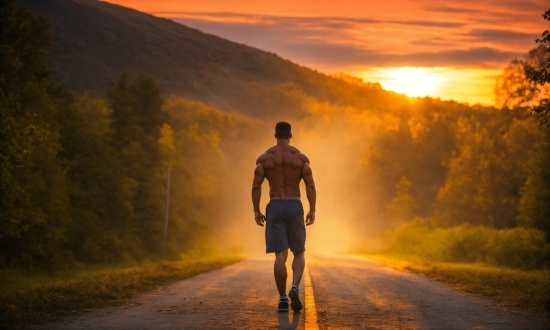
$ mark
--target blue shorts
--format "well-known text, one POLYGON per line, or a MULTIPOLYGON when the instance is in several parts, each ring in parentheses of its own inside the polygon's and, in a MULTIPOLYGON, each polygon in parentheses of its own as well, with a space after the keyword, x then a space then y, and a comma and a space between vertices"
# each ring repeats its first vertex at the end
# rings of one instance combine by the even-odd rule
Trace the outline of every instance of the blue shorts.
POLYGON ((304 212, 302 204, 300 200, 291 200, 273 199, 268 204, 266 208, 266 229, 265 233, 266 241, 266 253, 277 252, 281 252, 289 249, 294 253, 300 253, 305 251, 305 246, 306 232, 304 220, 304 212))

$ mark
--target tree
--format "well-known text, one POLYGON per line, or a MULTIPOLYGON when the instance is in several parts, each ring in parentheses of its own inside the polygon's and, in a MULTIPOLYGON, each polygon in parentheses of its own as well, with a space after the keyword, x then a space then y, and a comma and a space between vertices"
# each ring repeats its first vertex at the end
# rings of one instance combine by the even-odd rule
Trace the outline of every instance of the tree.
POLYGON ((473 118, 461 118, 457 123, 456 133, 459 144, 459 150, 449 162, 447 177, 444 184, 439 190, 436 201, 435 210, 435 216, 437 223, 447 226, 452 226, 464 223, 477 224, 482 224, 490 226, 494 226, 494 218, 490 211, 494 201, 489 189, 492 183, 491 168, 494 164, 491 151, 494 147, 494 141, 490 138, 488 129, 473 118))
POLYGON ((526 64, 537 68, 541 67, 548 58, 548 54, 545 48, 541 46, 529 51, 525 59, 516 58, 509 63, 501 76, 497 78, 495 86, 495 93, 496 107, 501 108, 513 109, 520 108, 527 108, 538 104, 550 90, 550 85, 546 84, 537 84, 536 82, 529 80, 525 72, 526 64))
MULTIPOLYGON (((541 86, 550 83, 550 31, 546 30, 542 34, 541 39, 536 39, 536 41, 540 46, 546 56, 544 61, 537 66, 527 63, 525 66, 525 74, 528 80, 541 86)), ((548 118, 550 115, 550 102, 548 90, 547 89, 544 97, 539 101, 538 105, 532 107, 531 110, 539 116, 542 124, 548 123, 548 118)), ((550 8, 542 15, 544 19, 550 21, 550 8)))
POLYGON ((411 182, 403 175, 396 186, 396 195, 387 206, 387 208, 392 217, 398 222, 403 222, 411 220, 414 216, 418 209, 418 205, 410 194, 410 190, 411 182))
POLYGON ((65 168, 58 156, 61 150, 58 127, 54 117, 58 110, 55 99, 55 87, 51 82, 51 72, 46 65, 46 57, 51 37, 48 23, 44 17, 36 17, 27 9, 17 5, 15 0, 7 0, 0 3, 0 101, 2 107, 0 125, 1 167, 2 195, 0 207, 0 264, 18 264, 29 269, 37 266, 51 269, 65 261, 70 254, 64 251, 63 245, 66 240, 65 230, 70 223, 68 187, 65 175, 65 168))
MULTIPOLYGON (((550 240, 550 122, 549 118, 550 114, 550 94, 547 89, 544 97, 535 105, 531 107, 531 112, 537 115, 542 127, 543 140, 539 145, 538 151, 529 161, 530 165, 530 170, 526 181, 520 192, 521 196, 520 204, 518 208, 520 212, 518 219, 523 225, 538 228, 545 231, 547 239, 550 240)), ((550 32, 545 29, 540 39, 536 39, 540 49, 543 50, 546 56, 544 61, 538 66, 527 64, 525 66, 525 74, 528 80, 540 86, 548 85, 550 82, 550 32)), ((550 21, 550 8, 542 15, 545 20, 550 21)))
POLYGON ((480 121, 474 116, 458 119, 456 133, 459 149, 453 158, 449 161, 447 177, 444 184, 440 189, 435 204, 435 219, 439 224, 450 226, 466 223, 502 228, 513 227, 517 225, 517 211, 519 196, 518 191, 525 181, 528 171, 525 160, 530 158, 538 149, 537 143, 541 136, 532 120, 513 118, 518 113, 506 111, 494 116, 486 122, 480 121))
POLYGON ((163 100, 160 89, 152 78, 139 75, 133 82, 129 83, 127 74, 123 73, 116 84, 108 92, 107 104, 112 110, 111 114, 112 142, 119 156, 116 166, 122 180, 128 188, 128 216, 118 219, 118 236, 129 245, 129 249, 134 250, 137 254, 142 251, 156 252, 162 241, 162 230, 164 214, 164 191, 162 185, 165 180, 165 169, 159 144, 160 131, 165 121, 165 116, 162 110, 163 100))
POLYGON ((120 220, 130 217, 126 205, 133 194, 128 194, 129 190, 117 165, 119 156, 112 144, 112 131, 110 127, 110 110, 103 100, 93 99, 89 94, 84 94, 62 107, 57 119, 60 127, 60 139, 63 149, 60 155, 67 167, 66 174, 70 184, 71 214, 73 221, 67 229, 67 241, 64 247, 72 253, 78 261, 87 263, 112 262, 119 260, 124 251, 124 244, 116 234, 117 225, 120 220))
POLYGON ((520 193, 520 199, 518 207, 519 212, 518 219, 519 223, 524 226, 537 228, 543 230, 546 234, 547 239, 550 240, 550 156, 548 139, 538 142, 538 147, 535 153, 531 157, 527 159, 528 173, 525 183, 521 188, 520 193))
POLYGON ((15 0, 0 2, 0 14, 2 18, 0 22, 0 163, 0 240, 4 237, 15 237, 19 235, 21 229, 19 219, 15 216, 12 206, 15 201, 23 195, 22 188, 17 179, 16 172, 23 164, 28 163, 29 155, 28 151, 31 146, 31 136, 29 128, 31 122, 36 122, 34 116, 30 115, 23 116, 20 104, 21 99, 25 96, 24 87, 27 81, 40 82, 40 77, 47 75, 48 71, 40 60, 44 58, 41 53, 48 44, 47 23, 37 20, 26 10, 17 6, 15 0), (36 33, 36 37, 31 36, 36 33))

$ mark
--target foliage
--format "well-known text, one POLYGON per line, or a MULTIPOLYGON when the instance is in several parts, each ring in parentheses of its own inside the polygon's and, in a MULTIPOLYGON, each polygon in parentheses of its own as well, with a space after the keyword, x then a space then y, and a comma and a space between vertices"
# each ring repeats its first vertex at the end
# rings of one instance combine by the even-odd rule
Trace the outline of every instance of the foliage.
MULTIPOLYGON (((501 110, 427 98, 411 98, 382 90, 380 86, 341 76, 332 78, 288 63, 274 56, 204 37, 198 44, 208 47, 229 46, 218 57, 197 58, 204 50, 194 44, 189 52, 179 52, 188 61, 180 66, 188 75, 171 79, 183 85, 162 83, 163 91, 154 79, 143 74, 128 75, 113 71, 100 78, 116 77, 104 100, 88 94, 75 95, 51 83, 51 74, 44 63, 49 35, 46 22, 9 2, 3 2, 2 57, 0 140, 2 148, 0 168, 0 266, 55 270, 80 264, 110 263, 156 256, 172 256, 196 246, 209 244, 227 227, 234 226, 242 233, 241 210, 253 160, 271 141, 272 121, 289 120, 297 130, 293 140, 311 157, 321 186, 331 195, 338 217, 352 217, 360 230, 353 231, 359 236, 408 221, 415 216, 429 219, 430 225, 451 229, 467 224, 489 228, 537 228, 548 233, 549 191, 548 134, 526 111, 501 110), (164 229, 168 165, 171 169, 168 233, 165 240, 164 229), (177 97, 164 98, 162 92, 172 92, 176 85, 179 92, 205 103, 177 97)), ((520 71, 519 59, 505 70, 506 107, 523 107, 541 95, 521 84, 531 84, 520 71)), ((544 45, 529 53, 525 63, 545 63, 544 45)), ((154 33, 166 32, 169 40, 187 30, 172 30, 172 23, 164 21, 154 33)), ((118 27, 123 35, 131 32, 119 26, 125 15, 121 10, 106 31, 118 27)), ((93 85, 97 95, 105 93, 105 84, 93 85)), ((112 40, 101 31, 90 38, 112 40)), ((67 11, 73 12, 80 4, 69 2, 67 11)), ((90 8, 98 8, 107 4, 95 3, 90 8)), ((128 71, 135 72, 134 62, 128 71)))
POLYGON ((68 210, 68 189, 65 175, 65 167, 57 156, 61 149, 58 127, 55 118, 58 111, 54 85, 50 83, 51 73, 46 66, 47 49, 51 38, 47 21, 43 18, 37 18, 26 9, 17 5, 15 1, 9 0, 0 5, 2 20, 0 31, 0 93, 2 104, 1 136, 2 140, 2 176, 2 201, 0 205, 0 265, 17 264, 28 269, 38 266, 52 269, 58 266, 67 255, 62 247, 66 239, 65 229, 71 222, 68 210))
POLYGON ((402 221, 405 220, 411 220, 415 214, 418 208, 418 206, 410 194, 410 188, 411 182, 403 175, 396 186, 396 195, 387 206, 389 213, 397 219, 402 221))
MULTIPOLYGON (((531 111, 537 115, 543 128, 544 141, 541 145, 541 151, 529 160, 531 167, 527 180, 521 191, 521 202, 519 206, 520 213, 520 219, 525 225, 539 228, 546 231, 548 240, 550 240, 550 122, 549 118, 550 114, 550 102, 548 88, 537 104, 531 107, 531 111)), ((548 86, 550 83, 550 32, 546 29, 542 34, 541 38, 535 41, 539 44, 539 48, 544 55, 544 60, 537 65, 533 65, 528 62, 525 66, 525 75, 529 81, 540 86, 548 86)), ((542 15, 545 20, 550 21, 550 8, 542 15)))
POLYGON ((546 240, 544 231, 536 229, 530 229, 518 227, 510 229, 495 229, 480 225, 476 226, 464 225, 448 228, 430 228, 421 218, 406 223, 393 230, 385 232, 389 252, 403 255, 416 256, 428 261, 477 263, 483 263, 491 265, 530 269, 537 268, 549 268, 548 262, 550 255, 550 245, 546 240))
MULTIPOLYGON (((535 41, 540 44, 540 48, 544 50, 546 57, 539 66, 535 66, 528 63, 525 66, 525 74, 529 80, 539 85, 544 85, 550 83, 550 32, 546 29, 542 34, 541 38, 535 41)), ((548 91, 540 101, 538 105, 531 108, 533 112, 539 115, 542 123, 547 123, 550 115, 550 103, 548 91)), ((550 21, 550 8, 542 15, 545 20, 550 21)))
POLYGON ((548 54, 543 46, 540 46, 530 51, 524 59, 516 58, 510 62, 496 82, 495 91, 496 107, 501 108, 514 109, 519 108, 524 109, 536 105, 548 94, 550 87, 548 84, 539 84, 529 79, 525 72, 526 66, 541 68, 548 59, 548 54))
POLYGON ((214 183, 219 173, 208 159, 223 157, 219 144, 219 133, 231 128, 231 121, 239 122, 236 116, 226 116, 227 121, 210 118, 212 114, 199 115, 205 106, 200 105, 186 113, 192 116, 175 130, 170 126, 161 91, 152 78, 141 75, 132 80, 124 73, 111 88, 105 100, 96 99, 87 93, 77 97, 51 82, 51 73, 46 66, 46 52, 50 38, 47 20, 35 17, 25 7, 18 7, 14 1, 6 1, 0 7, 3 16, 0 44, 1 50, 0 103, 2 107, 0 122, 1 163, 0 228, 0 267, 22 268, 29 272, 46 269, 52 272, 80 264, 105 264, 156 256, 174 256, 208 239, 210 230, 204 224, 214 193, 214 183), (172 163, 175 181, 172 186, 175 199, 171 208, 169 240, 165 243, 163 234, 166 194, 166 165, 172 163), (200 118, 206 121, 199 127, 200 118))
POLYGON ((527 172, 527 177, 523 185, 520 190, 520 199, 517 207, 519 212, 518 220, 523 226, 530 227, 539 228, 547 233, 547 237, 550 241, 550 151, 550 139, 547 130, 544 138, 537 142, 538 146, 526 161, 527 172))

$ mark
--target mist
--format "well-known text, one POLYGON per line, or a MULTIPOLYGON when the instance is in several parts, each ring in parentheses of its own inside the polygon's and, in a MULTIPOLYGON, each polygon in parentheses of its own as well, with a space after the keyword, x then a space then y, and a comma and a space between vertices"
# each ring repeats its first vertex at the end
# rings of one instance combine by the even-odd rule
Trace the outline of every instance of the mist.
MULTIPOLYGON (((49 49, 50 32, 44 23, 33 33, 21 29, 8 44, 29 56, 28 66, 8 66, 14 83, 5 86, 7 144, 2 156, 6 165, 3 177, 1 241, 0 267, 55 270, 82 264, 110 264, 154 258, 175 258, 198 250, 256 254, 264 252, 264 230, 253 222, 250 193, 254 162, 259 155, 275 143, 273 132, 276 121, 290 121, 294 135, 291 143, 309 156, 318 190, 317 222, 308 229, 307 249, 313 253, 356 251, 380 234, 453 228, 463 226, 485 226, 496 231, 525 228, 543 231, 547 241, 550 234, 548 198, 550 177, 547 113, 531 114, 521 104, 536 104, 548 93, 537 93, 508 106, 515 111, 428 98, 412 98, 383 90, 378 84, 363 83, 360 79, 342 76, 330 77, 268 53, 180 27, 175 23, 100 3, 91 7, 74 4, 69 15, 57 15, 59 3, 36 7, 52 20, 54 46, 49 49), (67 77, 66 84, 51 89, 54 79, 47 67, 47 53, 60 77, 67 77), (80 27, 97 26, 99 17, 105 30, 82 34, 80 27), (167 194, 170 193, 168 231, 164 234, 167 194), (92 48, 70 47, 71 40, 78 40, 92 48), (171 168, 171 186, 167 187, 167 168, 171 168), (63 60, 69 57, 83 60, 79 63, 63 60)), ((505 100, 532 82, 515 59, 504 71, 503 83, 496 86, 498 97, 505 100)), ((546 63, 546 52, 530 51, 525 63, 546 63)), ((263 186, 262 209, 269 200, 267 182, 263 186)), ((18 27, 35 24, 30 12, 18 27)))
MULTIPOLYGON (((407 99, 402 103, 383 105, 384 100, 373 100, 371 105, 348 105, 343 101, 339 103, 321 102, 315 99, 304 97, 296 103, 296 108, 282 112, 280 116, 271 115, 254 119, 254 124, 245 128, 234 127, 240 132, 226 139, 222 135, 220 144, 224 157, 223 161, 216 161, 221 173, 218 182, 219 193, 215 202, 216 220, 208 222, 216 229, 213 241, 224 249, 236 249, 251 255, 261 255, 265 252, 264 228, 257 226, 253 218, 251 198, 251 186, 256 158, 276 143, 273 130, 277 121, 291 122, 293 135, 290 143, 309 157, 317 190, 316 222, 307 228, 306 251, 313 254, 357 252, 379 246, 382 238, 415 219, 429 224, 430 228, 459 226, 464 224, 481 225, 497 228, 510 228, 518 225, 518 192, 531 171, 522 159, 544 159, 544 135, 533 119, 523 117, 521 113, 497 111, 493 108, 473 107, 430 99, 407 99)), ((262 190, 261 209, 269 202, 268 182, 264 181, 262 190)), ((308 203, 302 182, 302 202, 307 213, 308 203)))
MULTIPOLYGON (((375 128, 374 122, 366 115, 353 110, 312 103, 307 107, 305 116, 289 116, 263 121, 260 126, 241 137, 241 140, 226 144, 223 174, 220 180, 220 201, 217 205, 219 211, 215 221, 209 223, 214 226, 216 234, 214 241, 225 249, 238 249, 249 255, 265 255, 265 227, 259 227, 254 220, 251 199, 251 187, 256 158, 277 142, 274 136, 274 128, 277 121, 287 121, 291 123, 293 135, 290 143, 309 157, 317 190, 316 222, 307 228, 306 251, 313 254, 341 253, 353 251, 367 239, 377 236, 385 226, 377 212, 376 204, 370 197, 377 194, 378 189, 365 173, 364 154, 368 147, 375 128)), ((269 185, 266 179, 263 184, 260 207, 263 211, 269 201, 269 185)), ((301 186, 302 201, 306 214, 309 208, 305 192, 305 187, 302 181, 301 186)))

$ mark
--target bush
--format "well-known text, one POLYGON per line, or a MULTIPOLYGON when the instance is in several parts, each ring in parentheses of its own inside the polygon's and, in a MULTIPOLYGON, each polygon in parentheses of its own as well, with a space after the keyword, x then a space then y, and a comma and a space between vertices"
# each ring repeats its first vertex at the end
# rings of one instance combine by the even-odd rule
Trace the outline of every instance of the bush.
POLYGON ((498 229, 481 226, 462 225, 450 228, 431 228, 421 219, 417 218, 394 229, 385 232, 385 238, 388 243, 390 253, 419 257, 427 261, 460 262, 477 262, 491 265, 518 268, 549 268, 550 244, 546 243, 544 231, 536 229, 530 229, 518 227, 509 229, 498 229))

